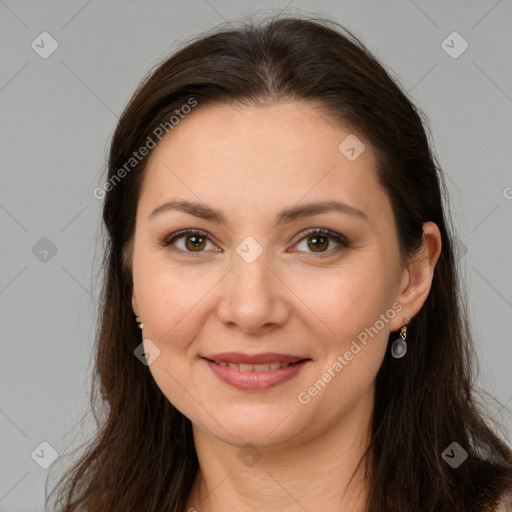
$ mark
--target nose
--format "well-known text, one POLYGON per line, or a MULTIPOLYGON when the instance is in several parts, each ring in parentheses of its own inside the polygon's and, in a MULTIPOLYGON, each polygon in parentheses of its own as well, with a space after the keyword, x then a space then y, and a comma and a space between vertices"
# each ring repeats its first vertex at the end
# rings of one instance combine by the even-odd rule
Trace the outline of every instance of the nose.
POLYGON ((231 327, 236 326, 243 332, 251 334, 263 333, 283 325, 287 322, 291 309, 289 301, 291 291, 271 267, 264 251, 257 259, 249 263, 239 256, 235 255, 232 268, 221 282, 222 290, 222 296, 218 311, 218 316, 221 321, 231 327))

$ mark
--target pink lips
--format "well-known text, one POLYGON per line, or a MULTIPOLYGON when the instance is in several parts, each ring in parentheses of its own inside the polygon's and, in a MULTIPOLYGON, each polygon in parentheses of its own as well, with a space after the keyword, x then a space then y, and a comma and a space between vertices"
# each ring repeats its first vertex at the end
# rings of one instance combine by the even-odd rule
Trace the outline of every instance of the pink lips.
POLYGON ((221 353, 212 355, 204 356, 206 358, 213 361, 222 361, 230 363, 236 363, 255 364, 275 362, 285 362, 294 363, 307 358, 278 353, 272 353, 270 352, 251 355, 240 352, 228 352, 226 353, 221 353))
POLYGON ((248 391, 263 391, 283 383, 289 380, 298 374, 305 365, 312 360, 289 355, 273 353, 267 353, 252 355, 234 352, 218 354, 202 358, 206 363, 214 374, 222 381, 238 389, 248 391), (223 366, 213 361, 220 361, 228 363, 251 364, 262 364, 274 362, 289 363, 287 367, 264 371, 240 371, 234 368, 227 366, 223 366))

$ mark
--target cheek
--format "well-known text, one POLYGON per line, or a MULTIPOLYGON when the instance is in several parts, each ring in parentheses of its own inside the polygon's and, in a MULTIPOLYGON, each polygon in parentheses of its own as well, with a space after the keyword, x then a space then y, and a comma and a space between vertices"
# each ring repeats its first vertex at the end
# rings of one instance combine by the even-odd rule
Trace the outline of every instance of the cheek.
POLYGON ((321 321, 321 325, 328 335, 338 340, 345 340, 355 337, 366 328, 372 326, 391 305, 389 301, 391 297, 389 280, 378 261, 372 263, 369 258, 361 258, 361 262, 353 265, 347 265, 323 274, 318 274, 313 278, 296 278, 293 284, 294 293, 301 298, 306 308, 313 312, 315 317, 321 321))
POLYGON ((319 339, 315 344, 315 353, 322 362, 322 371, 329 373, 316 376, 323 381, 332 379, 333 385, 329 384, 331 391, 325 396, 337 402, 342 394, 350 402, 349 396, 356 400, 366 391, 373 381, 382 363, 385 353, 390 330, 389 323, 396 314, 391 303, 390 275, 384 272, 381 260, 361 257, 358 264, 341 268, 337 272, 326 275, 317 280, 316 285, 307 287, 305 282, 296 281, 297 295, 307 298, 304 302, 320 321, 317 333, 319 339))
POLYGON ((146 266, 146 273, 141 276, 140 297, 139 302, 144 306, 144 339, 150 339, 160 350, 159 357, 154 360, 148 368, 156 384, 171 403, 186 416, 194 421, 200 421, 200 412, 197 408, 197 403, 190 398, 201 396, 200 382, 191 377, 197 369, 197 361, 193 359, 197 354, 189 349, 201 334, 202 322, 199 318, 209 291, 215 282, 211 277, 200 279, 187 273, 176 271, 152 272, 146 266))
POLYGON ((153 337, 161 343, 165 343, 168 339, 177 340, 181 337, 179 333, 188 332, 199 324, 192 320, 197 313, 200 302, 211 287, 206 280, 186 279, 175 274, 166 276, 162 274, 147 278, 142 286, 140 303, 144 304, 144 322, 148 336, 153 337))
POLYGON ((322 396, 315 402, 315 407, 333 407, 327 416, 336 416, 341 411, 347 411, 358 404, 370 389, 382 364, 386 351, 389 334, 389 323, 396 313, 389 301, 390 295, 380 272, 358 272, 354 271, 342 278, 328 280, 324 285, 308 296, 308 305, 322 321, 324 328, 316 341, 314 350, 319 360, 318 370, 308 382, 303 391, 307 393, 311 390, 311 397, 322 396))

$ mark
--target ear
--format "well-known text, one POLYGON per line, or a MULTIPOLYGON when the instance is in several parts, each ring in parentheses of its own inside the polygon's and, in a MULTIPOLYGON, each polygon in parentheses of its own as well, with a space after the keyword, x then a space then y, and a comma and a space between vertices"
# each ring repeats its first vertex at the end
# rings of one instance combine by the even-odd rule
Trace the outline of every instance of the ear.
POLYGON ((132 308, 134 313, 135 313, 138 317, 140 312, 137 298, 135 292, 134 287, 132 287, 132 308))
POLYGON ((402 310, 394 318, 390 323, 390 327, 391 331, 397 331, 407 323, 407 319, 412 317, 418 313, 425 302, 427 298, 431 288, 435 267, 440 256, 442 244, 440 232, 438 226, 434 223, 429 221, 423 224, 423 239, 421 248, 415 256, 408 262, 407 267, 403 269, 402 276, 397 292, 395 296, 395 301, 402 305, 402 310))

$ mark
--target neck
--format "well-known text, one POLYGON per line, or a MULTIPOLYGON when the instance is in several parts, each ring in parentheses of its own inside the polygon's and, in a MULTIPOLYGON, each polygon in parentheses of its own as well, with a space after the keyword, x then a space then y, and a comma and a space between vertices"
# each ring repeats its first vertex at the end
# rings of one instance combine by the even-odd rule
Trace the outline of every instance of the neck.
POLYGON ((321 433, 296 443, 287 442, 277 447, 258 447, 253 450, 259 459, 250 466, 239 459, 239 447, 228 444, 194 425, 194 439, 199 461, 199 468, 185 510, 187 512, 224 512, 229 509, 241 512, 251 512, 255 510, 270 512, 286 510, 336 512, 347 510, 361 512, 365 510, 368 493, 368 483, 364 476, 366 461, 363 457, 370 438, 371 407, 359 402, 350 413, 342 418, 334 418, 328 429, 321 433))

